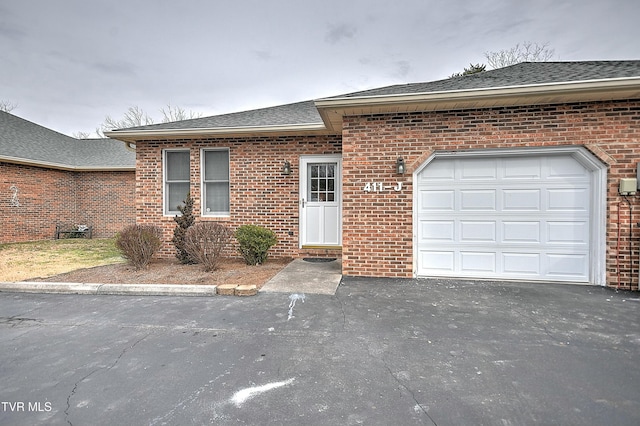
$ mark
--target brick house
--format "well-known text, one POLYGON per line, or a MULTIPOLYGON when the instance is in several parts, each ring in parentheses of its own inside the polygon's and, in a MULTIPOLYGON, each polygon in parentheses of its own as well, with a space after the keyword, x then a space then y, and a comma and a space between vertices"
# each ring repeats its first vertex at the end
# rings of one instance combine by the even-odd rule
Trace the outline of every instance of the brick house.
POLYGON ((8 113, 0 111, 0 216, 2 225, 0 229, 0 243, 34 241, 54 238, 57 223, 93 226, 93 237, 111 237, 125 226, 135 222, 135 153, 124 146, 121 142, 107 139, 80 140, 66 136, 8 113))
MULTIPOLYGON (((244 223, 260 224, 276 232, 279 242, 273 250, 277 256, 342 256, 343 274, 352 276, 415 277, 427 276, 509 280, 554 281, 637 288, 638 278, 638 202, 635 179, 640 155, 640 61, 524 63, 473 75, 431 82, 398 85, 305 102, 203 118, 113 131, 108 136, 135 145, 137 154, 136 221, 161 225, 169 242, 176 208, 189 190, 194 198, 198 220, 220 221, 233 228, 244 223)), ((172 246, 166 242, 161 255, 173 256, 172 246)))

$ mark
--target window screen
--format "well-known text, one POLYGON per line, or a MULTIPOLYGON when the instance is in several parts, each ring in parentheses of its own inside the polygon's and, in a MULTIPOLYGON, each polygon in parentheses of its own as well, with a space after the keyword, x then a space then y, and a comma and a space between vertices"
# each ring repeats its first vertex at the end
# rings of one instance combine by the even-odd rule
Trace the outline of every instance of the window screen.
POLYGON ((203 206, 205 215, 228 215, 230 212, 230 196, 229 173, 229 150, 205 150, 203 153, 203 206))
POLYGON ((165 151, 164 171, 165 191, 165 203, 164 210, 165 214, 179 214, 177 207, 183 203, 190 189, 190 154, 188 150, 181 150, 179 151, 165 151))

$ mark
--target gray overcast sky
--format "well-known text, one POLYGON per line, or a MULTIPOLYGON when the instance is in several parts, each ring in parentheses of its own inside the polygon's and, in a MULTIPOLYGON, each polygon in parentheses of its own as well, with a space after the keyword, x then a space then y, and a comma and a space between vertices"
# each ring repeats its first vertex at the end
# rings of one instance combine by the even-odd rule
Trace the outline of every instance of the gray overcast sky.
POLYGON ((437 0, 236 0, 220 1, 173 0, 0 0, 0 99, 18 104, 13 114, 69 135, 77 131, 93 132, 108 114, 119 120, 129 106, 137 105, 159 122, 159 109, 169 104, 211 115, 324 97, 386 85, 443 79, 472 63, 485 62, 484 52, 506 49, 524 41, 547 43, 555 50, 554 60, 593 60, 640 59, 640 2, 636 0, 477 0, 473 1, 437 0))

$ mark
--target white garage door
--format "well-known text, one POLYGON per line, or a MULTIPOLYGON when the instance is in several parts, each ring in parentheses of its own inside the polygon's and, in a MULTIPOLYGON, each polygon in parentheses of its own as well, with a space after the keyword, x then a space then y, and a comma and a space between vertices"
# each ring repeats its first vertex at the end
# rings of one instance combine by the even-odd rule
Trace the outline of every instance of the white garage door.
POLYGON ((589 282, 590 200, 590 171, 570 155, 549 155, 545 156, 435 158, 417 176, 417 275, 422 276, 438 276, 589 282))

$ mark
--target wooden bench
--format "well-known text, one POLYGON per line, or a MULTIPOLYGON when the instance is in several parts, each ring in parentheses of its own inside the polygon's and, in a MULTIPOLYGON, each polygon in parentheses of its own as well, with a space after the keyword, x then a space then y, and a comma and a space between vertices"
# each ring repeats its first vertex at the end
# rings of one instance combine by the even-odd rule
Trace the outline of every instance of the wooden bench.
POLYGON ((68 238, 85 238, 92 239, 92 226, 78 225, 76 226, 60 224, 56 226, 55 238, 60 240, 61 236, 65 236, 68 238))

